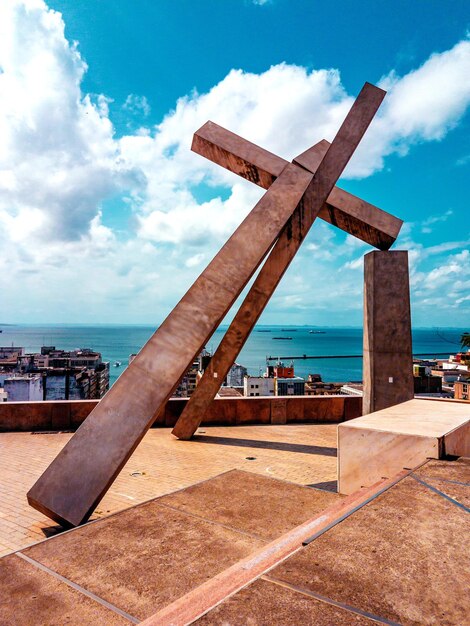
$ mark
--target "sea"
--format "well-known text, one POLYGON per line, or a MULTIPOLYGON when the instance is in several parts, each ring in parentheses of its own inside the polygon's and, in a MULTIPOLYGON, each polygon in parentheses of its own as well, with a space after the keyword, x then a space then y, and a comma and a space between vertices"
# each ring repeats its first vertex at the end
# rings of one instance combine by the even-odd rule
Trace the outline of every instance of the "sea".
MULTIPOLYGON (((129 355, 139 351, 155 331, 155 327, 135 325, 0 325, 0 346, 23 346, 27 352, 39 352, 42 345, 54 346, 58 349, 72 350, 80 348, 89 348, 102 353, 103 359, 110 362, 110 386, 114 383, 129 363, 129 355)), ((292 357, 306 356, 362 355, 362 328, 348 328, 309 326, 271 326, 263 325, 255 327, 236 361, 245 366, 251 375, 258 375, 266 369, 267 358, 279 359, 288 364, 292 357)), ((294 360, 295 374, 305 378, 311 373, 320 373, 324 382, 362 381, 362 358, 347 358, 321 359, 294 360)), ((459 350, 461 333, 469 329, 441 328, 416 328, 412 331, 413 353, 439 356, 452 354, 459 350)), ((205 347, 213 353, 226 331, 226 327, 219 327, 205 347)))

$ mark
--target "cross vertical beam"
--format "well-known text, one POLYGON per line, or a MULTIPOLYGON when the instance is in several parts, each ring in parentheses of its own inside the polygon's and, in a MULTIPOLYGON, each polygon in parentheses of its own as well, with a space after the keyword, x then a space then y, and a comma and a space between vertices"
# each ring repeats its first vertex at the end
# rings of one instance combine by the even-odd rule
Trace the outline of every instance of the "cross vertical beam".
MULTIPOLYGON (((192 437, 202 421, 210 405, 214 399, 221 385, 284 274, 316 219, 318 212, 308 211, 304 208, 311 205, 309 189, 282 231, 243 302, 213 356, 201 379, 196 387, 171 433, 180 439, 187 440, 192 437)), ((310 148, 309 161, 312 171, 316 171, 329 145, 325 140, 310 148)))

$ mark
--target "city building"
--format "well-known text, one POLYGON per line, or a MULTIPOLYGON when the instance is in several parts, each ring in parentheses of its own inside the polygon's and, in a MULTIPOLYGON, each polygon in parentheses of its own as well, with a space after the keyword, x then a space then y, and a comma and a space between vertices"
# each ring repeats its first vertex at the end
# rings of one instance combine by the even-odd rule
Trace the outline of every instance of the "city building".
POLYGON ((244 383, 244 378, 247 374, 247 368, 242 365, 238 363, 234 363, 227 374, 226 383, 227 387, 243 387, 244 383))
POLYGON ((243 388, 244 386, 244 396, 250 397, 261 396, 275 396, 275 390, 274 377, 262 376, 250 376, 246 375, 244 378, 243 388))
POLYGON ((243 391, 244 391, 243 387, 237 387, 221 386, 216 396, 217 398, 238 397, 243 397, 243 391))
POLYGON ((6 347, 0 347, 0 365, 2 360, 8 359, 19 356, 23 354, 24 354, 24 347, 19 347, 10 346, 6 347))
POLYGON ((414 375, 414 394, 442 394, 443 389, 442 388, 443 377, 438 376, 422 375, 414 375))
POLYGON ((470 381, 456 381, 454 384, 454 398, 456 399, 469 401, 470 399, 469 391, 470 391, 470 381))
POLYGON ((193 362, 191 366, 184 375, 173 394, 173 397, 190 397, 194 391, 205 369, 209 363, 212 355, 204 348, 198 356, 193 362))
POLYGON ((427 365, 423 363, 416 362, 413 364, 414 386, 414 393, 418 395, 442 395, 443 391, 442 386, 443 380, 443 376, 437 376, 432 374, 433 370, 431 365, 427 365))
POLYGON ((293 395, 300 396, 304 395, 305 383, 305 379, 297 376, 294 376, 286 378, 274 377, 274 387, 275 395, 280 396, 293 395))
POLYGON ((347 383, 340 386, 340 393, 345 395, 358 396, 363 397, 363 383, 347 383))
POLYGON ((320 374, 309 374, 308 378, 305 384, 305 395, 336 395, 341 393, 342 382, 323 382, 320 374))
POLYGON ((57 350, 55 346, 42 346, 40 353, 25 353, 24 347, 14 347, 10 348, 0 347, 0 385, 4 386, 7 399, 10 402, 24 398, 30 401, 47 400, 98 399, 104 396, 109 388, 109 363, 102 360, 102 354, 87 348, 71 351, 57 350))
POLYGON ((36 375, 15 375, 5 378, 3 384, 4 391, 7 395, 8 402, 20 401, 23 402, 43 401, 43 395, 42 376, 39 374, 36 375))

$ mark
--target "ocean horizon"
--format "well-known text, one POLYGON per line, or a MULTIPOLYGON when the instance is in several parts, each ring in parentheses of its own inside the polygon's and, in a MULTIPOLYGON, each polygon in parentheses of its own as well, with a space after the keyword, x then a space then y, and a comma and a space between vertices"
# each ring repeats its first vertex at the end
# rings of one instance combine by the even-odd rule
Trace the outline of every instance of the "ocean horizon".
MULTIPOLYGON (((39 352, 42 345, 54 346, 59 349, 71 350, 79 348, 89 348, 102 353, 103 360, 110 362, 110 386, 114 383, 128 364, 129 355, 138 352, 155 331, 155 326, 139 324, 1 324, 0 345, 24 347, 27 352, 39 352), (113 365, 117 362, 122 363, 117 368, 113 365)), ((287 325, 272 325, 262 324, 255 327, 236 361, 245 366, 251 375, 257 375, 265 370, 267 357, 279 358, 289 361, 289 357, 306 355, 315 356, 362 355, 362 327, 349 326, 287 325), (321 332, 310 333, 310 329, 321 332), (282 336, 283 340, 273 338, 282 336)), ((331 359, 294 360, 295 374, 306 378, 311 373, 320 373, 324 381, 362 381, 362 358, 344 359, 331 359)), ((414 327, 412 333, 414 354, 452 354, 459 350, 461 333, 468 329, 450 327, 429 328, 423 327, 414 327)), ((218 328, 208 342, 206 348, 213 353, 228 327, 224 325, 218 328)))

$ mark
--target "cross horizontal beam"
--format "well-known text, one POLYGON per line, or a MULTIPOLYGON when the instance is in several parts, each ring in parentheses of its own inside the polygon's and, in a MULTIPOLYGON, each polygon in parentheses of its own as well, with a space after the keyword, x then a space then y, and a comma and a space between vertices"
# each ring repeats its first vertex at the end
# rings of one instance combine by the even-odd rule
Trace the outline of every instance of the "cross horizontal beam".
MULTIPOLYGON (((208 121, 193 135, 192 150, 244 178, 266 189, 270 186, 287 164, 286 160, 246 140, 213 122, 208 121)), ((379 249, 388 250, 396 239, 402 226, 402 220, 355 196, 336 186, 332 190, 320 211, 318 217, 379 249)), ((309 150, 293 159, 293 162, 312 172, 314 171, 308 158, 309 150)))

